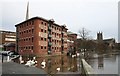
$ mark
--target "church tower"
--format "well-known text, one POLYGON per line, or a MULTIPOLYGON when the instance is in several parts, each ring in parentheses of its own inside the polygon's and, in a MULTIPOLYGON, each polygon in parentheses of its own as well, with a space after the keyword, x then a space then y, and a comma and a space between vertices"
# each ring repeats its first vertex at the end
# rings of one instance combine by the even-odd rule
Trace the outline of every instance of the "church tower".
POLYGON ((102 41, 103 39, 103 37, 102 32, 98 32, 97 35, 97 39, 98 41, 102 41))

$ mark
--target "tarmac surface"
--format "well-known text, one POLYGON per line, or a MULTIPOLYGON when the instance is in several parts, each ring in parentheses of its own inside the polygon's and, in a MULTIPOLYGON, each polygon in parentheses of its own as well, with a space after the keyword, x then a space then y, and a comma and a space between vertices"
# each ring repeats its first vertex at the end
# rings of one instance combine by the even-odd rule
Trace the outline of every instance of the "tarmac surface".
POLYGON ((44 70, 34 67, 27 67, 23 64, 19 64, 11 61, 10 62, 6 62, 2 63, 2 76, 19 76, 17 75, 21 76, 25 75, 26 76, 26 75, 29 76, 35 76, 37 75, 42 76, 40 75, 44 76, 42 75, 46 76, 47 74, 44 70))

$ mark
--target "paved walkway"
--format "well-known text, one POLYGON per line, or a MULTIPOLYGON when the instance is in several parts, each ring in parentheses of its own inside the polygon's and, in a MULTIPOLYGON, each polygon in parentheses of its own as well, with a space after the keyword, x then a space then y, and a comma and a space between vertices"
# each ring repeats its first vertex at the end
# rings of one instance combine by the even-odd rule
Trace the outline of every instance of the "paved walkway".
MULTIPOLYGON (((26 74, 26 75, 29 74, 29 75, 32 74, 36 74, 34 75, 38 74, 39 75, 44 74, 46 76, 47 73, 43 70, 35 67, 25 67, 25 65, 23 64, 19 64, 11 61, 9 62, 4 62, 2 65, 2 73, 3 75, 1 76, 7 76, 3 74, 26 74)), ((8 76, 9 76, 10 75, 8 75, 8 76)))

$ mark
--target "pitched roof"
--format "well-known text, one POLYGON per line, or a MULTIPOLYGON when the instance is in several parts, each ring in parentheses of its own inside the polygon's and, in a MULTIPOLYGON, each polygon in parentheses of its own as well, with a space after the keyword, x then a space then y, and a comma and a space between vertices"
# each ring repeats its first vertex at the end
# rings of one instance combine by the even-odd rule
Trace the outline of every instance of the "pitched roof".
POLYGON ((68 31, 67 34, 76 34, 77 36, 77 34, 70 31, 68 31))
MULTIPOLYGON (((40 19, 47 22, 51 21, 54 22, 54 20, 53 19, 49 19, 49 20, 42 17, 41 17, 35 16, 37 17, 33 17, 20 23, 15 25, 15 27, 16 27, 22 24, 34 19, 40 19)), ((53 22, 54 25, 62 27, 60 26, 63 26, 55 23, 54 23, 53 22)), ((66 27, 64 28, 68 30, 66 27)))
POLYGON ((109 38, 111 39, 105 39, 102 41, 111 41, 116 39, 113 38, 109 38))

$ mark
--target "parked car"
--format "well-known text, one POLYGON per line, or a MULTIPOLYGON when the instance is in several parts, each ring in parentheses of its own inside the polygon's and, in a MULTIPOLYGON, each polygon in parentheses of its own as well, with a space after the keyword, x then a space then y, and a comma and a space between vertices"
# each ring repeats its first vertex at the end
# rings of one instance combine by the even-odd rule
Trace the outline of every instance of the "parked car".
POLYGON ((15 55, 19 55, 17 52, 13 51, 1 51, 0 54, 4 55, 5 56, 10 56, 15 55))

